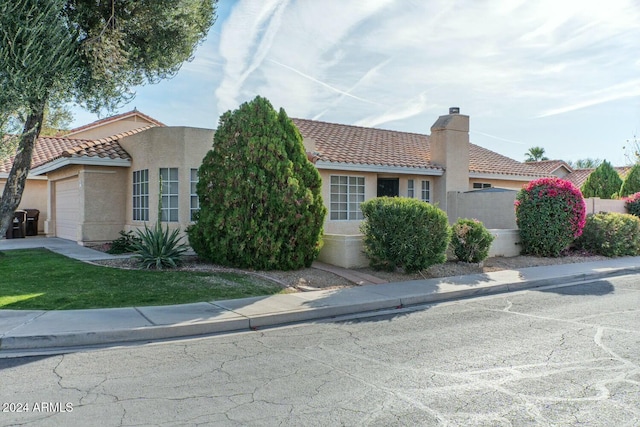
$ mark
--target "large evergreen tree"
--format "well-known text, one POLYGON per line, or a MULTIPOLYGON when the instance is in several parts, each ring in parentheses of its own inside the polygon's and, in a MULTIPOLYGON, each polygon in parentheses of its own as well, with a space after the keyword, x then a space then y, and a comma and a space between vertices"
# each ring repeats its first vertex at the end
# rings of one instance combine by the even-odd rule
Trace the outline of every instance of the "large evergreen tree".
POLYGON ((622 184, 619 195, 621 197, 625 197, 635 193, 640 192, 640 164, 636 163, 633 166, 626 176, 622 184))
POLYGON ((276 112, 266 98, 256 97, 253 101, 243 104, 236 110, 222 115, 214 139, 213 149, 206 155, 200 168, 197 189, 200 205, 197 222, 188 230, 190 244, 199 256, 218 264, 245 268, 290 270, 309 266, 319 253, 323 224, 326 212, 321 196, 321 178, 316 168, 308 161, 299 131, 283 110, 276 112))
POLYGON ((11 116, 17 111, 24 112, 24 121, 12 167, 0 201, 0 235, 4 234, 21 199, 30 166, 34 144, 42 128, 45 105, 74 100, 95 113, 103 108, 114 109, 132 96, 130 90, 132 86, 155 82, 175 74, 185 60, 189 60, 199 42, 203 40, 215 17, 215 0, 13 0, 0 2, 0 134, 11 116))
POLYGON ((621 178, 609 162, 605 160, 590 174, 581 188, 581 192, 585 198, 594 197, 598 197, 602 199, 611 199, 613 195, 618 193, 622 184, 621 178))

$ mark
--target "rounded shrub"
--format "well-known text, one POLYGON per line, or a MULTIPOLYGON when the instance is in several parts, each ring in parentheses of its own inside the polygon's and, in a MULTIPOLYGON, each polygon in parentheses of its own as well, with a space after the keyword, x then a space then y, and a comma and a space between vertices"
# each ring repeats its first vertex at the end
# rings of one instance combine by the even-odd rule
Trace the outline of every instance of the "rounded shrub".
POLYGON ((607 212, 589 215, 581 237, 576 242, 577 246, 590 252, 610 257, 621 256, 634 256, 640 254, 640 218, 629 214, 607 212))
POLYGON ((401 267, 407 272, 415 272, 446 261, 446 250, 449 244, 451 233, 446 213, 437 207, 417 199, 397 197, 380 197, 362 203, 361 207, 365 220, 361 225, 361 230, 364 235, 364 251, 370 261, 372 268, 392 271, 401 267))
POLYGON ((283 109, 276 112, 267 99, 257 96, 253 101, 242 104, 236 111, 223 113, 214 137, 213 149, 207 153, 198 171, 197 192, 200 204, 196 222, 187 230, 191 246, 200 257, 217 264, 242 268, 290 270, 310 266, 319 253, 326 209, 321 198, 321 179, 318 171, 308 160, 299 131, 283 109))
POLYGON ((521 243, 524 254, 558 257, 562 251, 568 248, 574 240, 580 236, 585 225, 586 209, 585 203, 581 193, 571 182, 557 178, 542 178, 530 182, 518 192, 515 203, 516 219, 520 232, 521 243))
POLYGON ((624 198, 625 206, 629 214, 631 214, 637 217, 640 217, 640 191, 629 196, 624 198))
POLYGON ((491 245, 494 239, 494 237, 481 222, 475 219, 459 219, 452 225, 452 230, 451 245, 455 255, 459 261, 471 263, 478 263, 484 261, 488 256, 491 245))

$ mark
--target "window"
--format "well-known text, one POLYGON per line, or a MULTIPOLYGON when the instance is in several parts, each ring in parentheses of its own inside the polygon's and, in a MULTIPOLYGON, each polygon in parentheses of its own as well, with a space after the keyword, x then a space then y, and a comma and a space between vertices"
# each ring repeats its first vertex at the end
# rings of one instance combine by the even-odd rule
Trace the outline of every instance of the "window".
POLYGON ((487 188, 491 188, 491 184, 489 183, 473 183, 473 189, 480 189, 487 188))
POLYGON ((149 184, 148 169, 135 171, 133 173, 133 221, 149 221, 149 184))
POLYGON ((428 181, 422 181, 421 184, 421 200, 426 202, 430 202, 430 182, 428 181))
POLYGON ((194 215, 199 209, 199 199, 197 193, 196 188, 198 181, 198 174, 197 176, 198 169, 191 169, 190 172, 190 220, 194 222, 194 215))
POLYGON ((414 185, 414 180, 409 178, 408 183, 407 197, 412 198, 416 197, 415 196, 414 185))
POLYGON ((360 204, 364 202, 365 192, 365 181, 364 177, 341 176, 331 176, 330 197, 330 220, 358 220, 363 219, 363 215, 360 209, 360 204))
POLYGON ((178 168, 160 168, 161 190, 161 221, 178 222, 178 168))

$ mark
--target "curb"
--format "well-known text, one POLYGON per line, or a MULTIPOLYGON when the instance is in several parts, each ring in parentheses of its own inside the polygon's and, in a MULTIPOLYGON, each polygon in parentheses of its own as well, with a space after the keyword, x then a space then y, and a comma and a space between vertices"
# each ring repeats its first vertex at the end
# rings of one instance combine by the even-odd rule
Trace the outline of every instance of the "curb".
POLYGON ((211 302, 218 308, 233 312, 237 317, 233 319, 207 321, 196 323, 181 323, 89 332, 71 332, 52 335, 12 336, 0 338, 0 356, 9 352, 61 349, 61 353, 65 348, 119 344, 160 340, 256 330, 258 328, 279 326, 315 320, 329 319, 347 315, 369 313, 382 310, 397 309, 413 306, 519 291, 567 283, 578 284, 639 272, 640 267, 621 267, 599 272, 572 274, 562 276, 518 282, 503 283, 475 288, 468 288, 457 291, 408 294, 400 297, 389 297, 375 287, 387 285, 370 285, 365 288, 350 288, 363 290, 370 295, 369 301, 328 305, 293 311, 277 311, 269 313, 257 313, 253 315, 244 315, 235 311, 233 300, 225 302, 211 302))

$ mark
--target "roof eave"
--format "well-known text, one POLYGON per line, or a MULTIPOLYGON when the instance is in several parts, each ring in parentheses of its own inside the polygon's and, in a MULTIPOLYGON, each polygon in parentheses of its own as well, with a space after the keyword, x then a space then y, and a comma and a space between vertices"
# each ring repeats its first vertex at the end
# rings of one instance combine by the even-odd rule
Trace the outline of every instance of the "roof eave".
POLYGON ((32 169, 31 173, 35 175, 42 175, 60 168, 70 165, 86 165, 99 166, 122 167, 131 167, 131 160, 118 158, 117 159, 96 157, 81 156, 83 157, 62 157, 51 161, 32 169))
POLYGON ((469 178, 482 179, 508 180, 527 182, 547 176, 548 175, 529 175, 507 174, 494 173, 478 172, 474 172, 470 171, 469 178))
POLYGON ((401 174, 423 175, 438 176, 442 176, 444 172, 442 169, 433 168, 401 166, 379 165, 323 161, 324 160, 318 160, 315 164, 316 168, 326 170, 336 170, 360 172, 392 173, 401 174))

